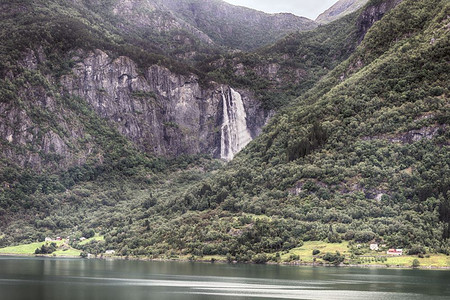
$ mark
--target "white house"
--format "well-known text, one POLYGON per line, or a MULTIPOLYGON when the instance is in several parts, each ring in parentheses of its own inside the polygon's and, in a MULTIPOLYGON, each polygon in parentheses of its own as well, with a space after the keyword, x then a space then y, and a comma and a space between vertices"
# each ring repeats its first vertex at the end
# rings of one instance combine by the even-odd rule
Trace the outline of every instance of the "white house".
POLYGON ((370 250, 374 251, 378 251, 379 249, 378 243, 371 243, 370 246, 370 250))
POLYGON ((107 250, 106 249, 105 254, 111 255, 115 254, 115 250, 107 250))

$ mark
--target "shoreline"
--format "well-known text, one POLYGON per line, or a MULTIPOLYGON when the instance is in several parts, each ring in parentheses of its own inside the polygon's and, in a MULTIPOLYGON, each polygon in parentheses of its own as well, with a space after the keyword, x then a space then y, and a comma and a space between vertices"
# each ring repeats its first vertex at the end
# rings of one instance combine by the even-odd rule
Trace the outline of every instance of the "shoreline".
MULTIPOLYGON (((213 263, 240 265, 250 264, 257 265, 256 263, 250 262, 229 262, 225 260, 215 260, 201 259, 193 260, 176 258, 178 259, 160 259, 137 257, 106 256, 87 258, 83 258, 79 256, 69 256, 71 255, 64 256, 60 255, 56 256, 50 255, 20 254, 14 254, 0 253, 0 257, 17 257, 40 258, 68 259, 95 260, 118 260, 138 261, 161 262, 183 262, 204 263, 215 264, 213 263)), ((279 263, 273 262, 266 262, 268 263, 258 265, 272 265, 287 266, 310 267, 323 267, 328 268, 332 267, 339 268, 353 268, 376 269, 399 269, 422 270, 450 270, 450 266, 421 266, 415 267, 409 266, 377 264, 379 265, 355 264, 348 264, 342 263, 338 265, 321 263, 295 262, 283 262, 279 263)))

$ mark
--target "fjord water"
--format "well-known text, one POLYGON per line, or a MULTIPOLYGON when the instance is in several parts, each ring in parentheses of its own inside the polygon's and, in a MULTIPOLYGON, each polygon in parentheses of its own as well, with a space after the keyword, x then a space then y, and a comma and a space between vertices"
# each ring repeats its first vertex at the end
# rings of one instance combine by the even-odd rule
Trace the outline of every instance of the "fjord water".
POLYGON ((450 299, 450 271, 344 268, 308 267, 265 265, 238 265, 177 262, 160 262, 104 260, 0 257, 0 299, 14 300, 18 299, 51 300, 79 299, 88 300, 93 299, 124 300, 145 299, 181 299, 185 300, 196 299, 386 299, 392 300, 403 299, 450 299))

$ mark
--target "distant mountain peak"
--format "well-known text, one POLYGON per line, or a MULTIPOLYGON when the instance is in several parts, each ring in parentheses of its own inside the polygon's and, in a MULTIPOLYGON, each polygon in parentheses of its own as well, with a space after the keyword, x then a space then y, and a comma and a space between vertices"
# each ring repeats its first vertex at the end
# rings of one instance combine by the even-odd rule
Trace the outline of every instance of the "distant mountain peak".
POLYGON ((366 4, 370 0, 339 0, 331 7, 317 17, 316 22, 322 24, 329 23, 340 18, 357 10, 366 4))
POLYGON ((246 7, 233 5, 221 0, 167 0, 163 1, 157 0, 151 0, 149 1, 160 2, 162 6, 180 19, 208 35, 216 44, 232 48, 243 50, 249 50, 261 47, 274 42, 286 35, 292 32, 310 30, 316 28, 317 24, 312 20, 289 13, 276 13, 272 14, 246 7))

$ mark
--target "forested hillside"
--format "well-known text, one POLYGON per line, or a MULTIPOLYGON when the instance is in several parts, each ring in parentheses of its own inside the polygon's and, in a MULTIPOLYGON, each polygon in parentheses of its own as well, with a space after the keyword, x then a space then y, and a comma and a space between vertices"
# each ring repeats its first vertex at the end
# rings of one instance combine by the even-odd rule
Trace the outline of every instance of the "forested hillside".
MULTIPOLYGON (((261 135, 219 174, 190 190, 180 201, 180 206, 206 213, 213 208, 227 215, 242 212, 259 217, 242 219, 246 242, 239 239, 231 254, 241 255, 242 251, 267 252, 292 247, 301 240, 327 240, 331 242, 346 240, 364 243, 374 239, 383 240, 392 247, 419 248, 448 253, 449 223, 449 113, 448 91, 449 75, 449 4, 445 1, 405 1, 372 27, 361 44, 348 60, 338 66, 312 88, 274 118, 261 135)), ((226 246, 221 242, 227 235, 221 235, 216 241, 219 249, 226 246)), ((203 233, 218 227, 214 225, 203 233)))
MULTIPOLYGON (((307 241, 348 242, 351 246, 376 240, 394 248, 404 248, 412 253, 449 253, 450 223, 450 105, 448 100, 450 76, 450 5, 447 0, 371 0, 363 8, 341 19, 308 32, 293 33, 273 44, 252 52, 227 52, 227 36, 214 37, 206 31, 189 31, 200 21, 193 15, 178 11, 162 22, 170 27, 181 19, 185 21, 180 39, 154 32, 144 35, 145 29, 161 18, 148 17, 162 7, 160 2, 143 1, 148 11, 140 16, 141 25, 134 27, 111 15, 119 7, 124 14, 132 14, 137 2, 95 1, 57 1, 45 2, 21 0, 1 4, 0 87, 0 146, 0 246, 44 240, 46 236, 103 237, 86 244, 70 243, 78 249, 97 255, 113 248, 121 256, 164 257, 199 257, 210 255, 245 262, 279 261, 280 253, 287 253, 307 241), (222 151, 225 127, 230 126, 229 116, 243 118, 249 135, 255 139, 228 164, 216 159, 222 151), (237 98, 242 107, 238 113, 235 109, 237 98)), ((211 18, 201 25, 210 28, 211 18)), ((211 6, 221 2, 207 1, 211 6)))

